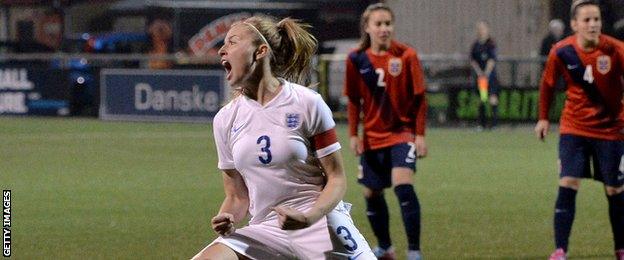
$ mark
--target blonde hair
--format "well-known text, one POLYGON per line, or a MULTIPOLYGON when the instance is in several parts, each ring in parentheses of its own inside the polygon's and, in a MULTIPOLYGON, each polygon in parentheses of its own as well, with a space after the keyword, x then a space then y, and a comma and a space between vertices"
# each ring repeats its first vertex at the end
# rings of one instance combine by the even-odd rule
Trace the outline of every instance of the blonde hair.
POLYGON ((304 24, 295 19, 289 18, 285 18, 276 23, 274 18, 267 16, 253 16, 243 21, 243 23, 248 25, 260 35, 254 42, 255 45, 268 44, 270 51, 270 63, 272 72, 277 76, 298 84, 305 85, 309 79, 312 66, 311 62, 317 48, 318 42, 316 38, 308 32, 310 25, 304 24))
POLYGON ((372 4, 367 7, 363 13, 360 20, 360 31, 361 35, 358 47, 358 51, 363 51, 367 49, 371 46, 371 41, 370 36, 365 30, 369 19, 372 12, 381 10, 389 12, 391 16, 392 22, 394 22, 394 14, 390 8, 386 4, 382 3, 375 3, 377 4, 372 4))

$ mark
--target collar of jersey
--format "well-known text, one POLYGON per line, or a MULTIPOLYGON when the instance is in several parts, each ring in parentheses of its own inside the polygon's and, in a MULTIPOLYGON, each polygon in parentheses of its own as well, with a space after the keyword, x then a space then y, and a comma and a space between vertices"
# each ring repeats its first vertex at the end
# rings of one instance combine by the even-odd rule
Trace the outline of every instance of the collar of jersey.
POLYGON ((279 102, 279 99, 282 99, 282 97, 287 95, 290 91, 290 87, 289 82, 282 78, 278 78, 282 86, 281 90, 280 90, 274 98, 268 102, 263 106, 257 101, 250 98, 242 94, 244 102, 251 106, 256 108, 265 109, 269 108, 274 106, 275 103, 279 102))

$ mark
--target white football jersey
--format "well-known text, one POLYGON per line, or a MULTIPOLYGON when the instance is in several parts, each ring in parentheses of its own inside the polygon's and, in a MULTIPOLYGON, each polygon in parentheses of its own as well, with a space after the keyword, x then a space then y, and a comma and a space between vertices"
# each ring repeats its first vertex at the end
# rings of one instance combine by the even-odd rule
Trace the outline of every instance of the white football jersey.
POLYGON ((213 121, 214 135, 218 153, 218 168, 223 170, 228 169, 235 169, 240 172, 248 189, 250 202, 249 211, 251 218, 250 224, 257 224, 277 217, 272 208, 279 205, 289 206, 305 212, 312 206, 320 194, 325 181, 318 159, 340 150, 340 145, 336 139, 334 130, 335 124, 330 110, 319 94, 305 87, 282 80, 282 89, 273 99, 263 106, 243 95, 236 97, 219 111, 213 121), (331 131, 333 138, 326 138, 331 131))

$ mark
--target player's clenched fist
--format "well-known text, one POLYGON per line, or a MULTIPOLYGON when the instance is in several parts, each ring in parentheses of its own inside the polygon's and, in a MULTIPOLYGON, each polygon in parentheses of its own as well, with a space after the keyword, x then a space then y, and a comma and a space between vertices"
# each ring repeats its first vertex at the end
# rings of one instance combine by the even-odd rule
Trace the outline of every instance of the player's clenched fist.
POLYGON ((227 236, 231 234, 235 229, 234 226, 233 215, 228 213, 221 213, 212 218, 211 222, 212 228, 215 232, 223 236, 227 236))
POLYGON ((308 223, 308 219, 301 211, 288 207, 279 206, 274 208, 275 211, 278 215, 278 219, 280 226, 283 230, 291 230, 302 229, 308 227, 313 223, 308 223))

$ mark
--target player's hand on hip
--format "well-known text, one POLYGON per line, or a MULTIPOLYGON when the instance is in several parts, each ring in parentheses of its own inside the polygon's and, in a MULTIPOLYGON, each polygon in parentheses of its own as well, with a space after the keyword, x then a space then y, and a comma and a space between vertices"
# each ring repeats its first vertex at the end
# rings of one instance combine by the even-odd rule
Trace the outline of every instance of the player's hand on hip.
POLYGON ((233 219, 234 219, 233 215, 229 213, 219 213, 219 214, 212 218, 211 222, 212 228, 216 233, 223 236, 227 236, 234 232, 235 228, 233 219))
POLYGON ((425 137, 421 135, 417 135, 415 140, 416 156, 419 158, 423 158, 427 156, 428 152, 427 146, 425 141, 425 137))
POLYGON ((358 156, 362 154, 363 152, 363 144, 362 139, 357 136, 351 136, 350 139, 350 147, 353 152, 358 156))
POLYGON ((290 207, 278 206, 273 208, 276 213, 277 213, 278 217, 278 221, 281 229, 286 230, 293 230, 307 228, 312 224, 308 222, 308 219, 303 212, 290 207))
POLYGON ((544 141, 544 139, 548 133, 549 129, 549 121, 544 119, 542 119, 538 121, 534 129, 536 136, 539 140, 544 141))

